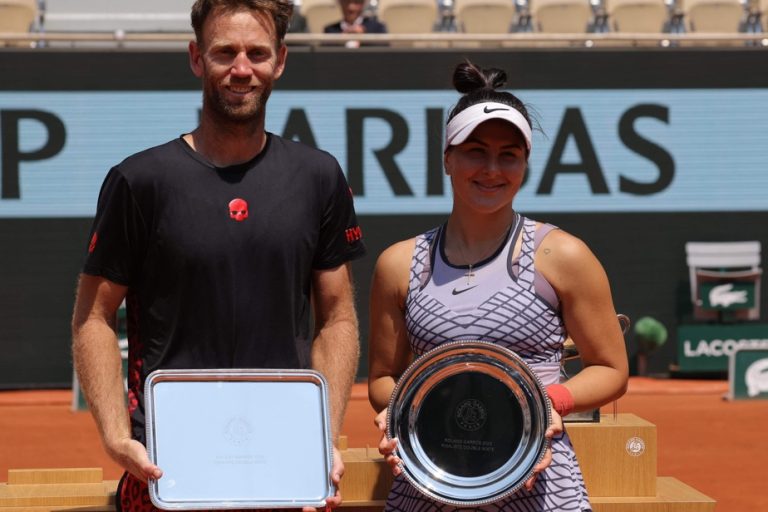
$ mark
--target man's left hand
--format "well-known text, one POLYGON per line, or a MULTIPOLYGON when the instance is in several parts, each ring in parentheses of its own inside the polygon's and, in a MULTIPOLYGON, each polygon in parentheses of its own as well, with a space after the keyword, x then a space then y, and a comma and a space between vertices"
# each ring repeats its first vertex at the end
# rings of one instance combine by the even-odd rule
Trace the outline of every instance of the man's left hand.
MULTIPOLYGON (((344 464, 339 450, 334 445, 333 450, 333 462, 330 476, 335 489, 335 494, 326 500, 326 509, 339 507, 343 501, 339 490, 340 482, 345 470, 344 464)), ((304 507, 302 512, 317 512, 316 508, 310 507, 304 507)))

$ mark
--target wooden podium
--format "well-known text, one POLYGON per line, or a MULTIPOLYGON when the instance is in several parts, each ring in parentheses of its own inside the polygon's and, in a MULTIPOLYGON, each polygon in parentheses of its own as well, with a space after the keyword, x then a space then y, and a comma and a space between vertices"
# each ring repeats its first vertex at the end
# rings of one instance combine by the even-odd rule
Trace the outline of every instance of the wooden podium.
POLYGON ((0 484, 0 512, 39 512, 55 510, 86 511, 114 511, 115 490, 118 482, 113 480, 104 481, 102 468, 73 468, 69 469, 47 469, 9 470, 7 483, 0 484))
MULTIPOLYGON (((581 467, 594 512, 712 512, 716 501, 674 478, 657 476, 656 426, 632 414, 619 414, 615 417, 609 414, 602 416, 600 423, 566 423, 567 428, 581 467)), ((343 507, 345 511, 370 512, 381 510, 392 480, 391 472, 376 448, 349 448, 341 452, 347 469, 341 484, 341 492, 344 499, 343 507)))
MULTIPOLYGON (((715 507, 715 501, 674 478, 657 476, 656 426, 632 414, 620 414, 615 417, 605 414, 599 423, 567 423, 566 425, 580 463, 594 512, 712 512, 715 507)), ((70 469, 10 470, 8 476, 8 483, 0 483, 0 512, 39 512, 52 510, 87 511, 113 511, 117 481, 103 481, 102 469, 70 469)), ((344 512, 366 512, 381 511, 392 480, 391 471, 375 448, 348 448, 343 441, 340 446, 346 469, 341 485, 344 512)))

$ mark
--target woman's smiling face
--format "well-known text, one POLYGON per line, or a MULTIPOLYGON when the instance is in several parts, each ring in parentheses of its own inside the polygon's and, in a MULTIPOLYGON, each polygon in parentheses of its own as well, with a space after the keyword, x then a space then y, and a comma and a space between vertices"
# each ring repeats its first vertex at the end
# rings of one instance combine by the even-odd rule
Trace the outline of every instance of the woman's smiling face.
POLYGON ((446 172, 451 178, 454 194, 454 203, 460 202, 468 207, 481 213, 490 213, 509 206, 521 187, 527 165, 526 142, 520 131, 508 121, 493 119, 479 125, 463 143, 451 147, 446 151, 444 161, 446 172))

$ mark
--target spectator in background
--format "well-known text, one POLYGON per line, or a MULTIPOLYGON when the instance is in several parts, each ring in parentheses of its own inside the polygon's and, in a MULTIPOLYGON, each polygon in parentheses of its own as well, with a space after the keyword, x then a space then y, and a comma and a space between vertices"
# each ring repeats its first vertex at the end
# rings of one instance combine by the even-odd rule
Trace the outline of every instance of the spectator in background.
POLYGON ((294 12, 291 18, 288 28, 288 33, 307 33, 308 29, 307 25, 306 18, 298 12, 294 12))
MULTIPOLYGON (((382 34, 387 33, 387 29, 385 25, 373 17, 369 17, 364 15, 366 0, 338 0, 342 13, 342 20, 338 22, 325 27, 324 32, 330 34, 382 34)), ((351 48, 355 48, 361 45, 361 41, 346 41, 345 46, 351 48)))

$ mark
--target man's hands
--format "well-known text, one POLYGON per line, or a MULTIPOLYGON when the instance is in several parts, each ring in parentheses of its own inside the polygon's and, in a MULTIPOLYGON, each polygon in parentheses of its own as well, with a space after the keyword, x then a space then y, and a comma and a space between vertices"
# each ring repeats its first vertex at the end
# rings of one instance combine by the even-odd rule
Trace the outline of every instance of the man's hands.
POLYGON ((327 500, 327 506, 334 508, 340 506, 342 502, 342 498, 339 491, 340 482, 345 472, 345 467, 339 450, 334 445, 333 450, 333 461, 331 473, 331 479, 336 490, 335 495, 327 500))
POLYGON ((105 448, 109 456, 130 473, 142 481, 161 478, 163 473, 161 469, 150 461, 145 447, 139 442, 130 438, 126 438, 107 444, 105 448))
MULTIPOLYGON (((149 479, 158 479, 162 477, 163 471, 149 460, 146 449, 140 442, 132 439, 122 439, 108 445, 106 449, 111 458, 133 475, 140 480, 145 482, 149 479)), ((325 501, 328 508, 335 508, 341 506, 342 498, 339 490, 340 482, 345 470, 344 464, 339 450, 334 446, 332 467, 330 476, 336 493, 325 501)), ((302 512, 318 512, 312 507, 304 507, 302 512)))
POLYGON ((365 33, 365 28, 360 24, 351 24, 353 25, 346 26, 343 31, 345 33, 357 34, 361 34, 365 33))
MULTIPOLYGON (((326 509, 339 507, 342 502, 342 498, 339 489, 341 479, 345 471, 345 467, 339 450, 334 445, 333 450, 333 460, 331 472, 331 480, 335 488, 335 492, 334 496, 330 497, 326 500, 326 509)), ((317 509, 310 507, 304 507, 301 512, 317 512, 317 509)))

